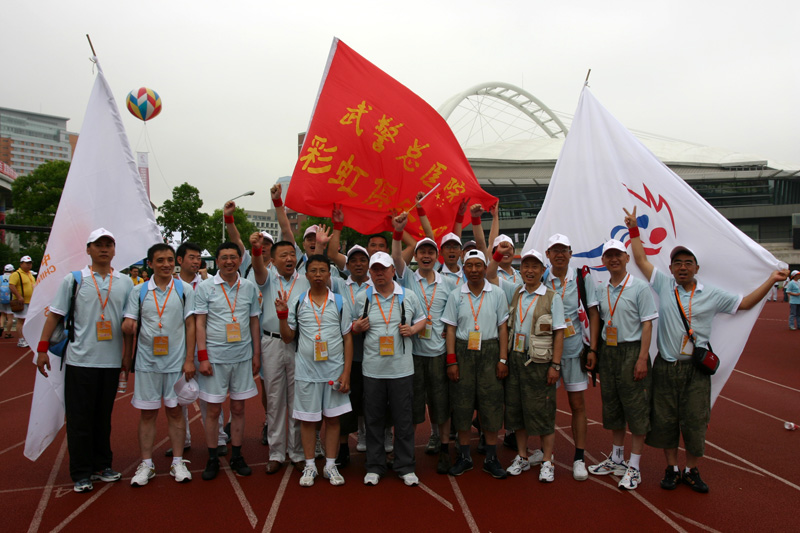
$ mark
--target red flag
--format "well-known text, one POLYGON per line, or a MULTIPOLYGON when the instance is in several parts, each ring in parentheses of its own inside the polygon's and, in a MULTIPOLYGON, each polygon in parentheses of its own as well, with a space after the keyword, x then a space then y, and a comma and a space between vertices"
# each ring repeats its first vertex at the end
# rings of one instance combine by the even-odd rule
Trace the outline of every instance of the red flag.
MULTIPOLYGON (((393 229, 387 216, 392 210, 405 211, 413 207, 416 194, 437 188, 423 203, 437 239, 451 231, 460 201, 468 198, 489 208, 497 199, 482 190, 457 140, 442 116, 417 95, 335 38, 308 131, 286 197, 286 205, 298 212, 319 217, 330 216, 333 204, 342 204, 346 225, 365 234, 393 229)), ((407 229, 413 236, 424 236, 415 209, 410 209, 407 229)))

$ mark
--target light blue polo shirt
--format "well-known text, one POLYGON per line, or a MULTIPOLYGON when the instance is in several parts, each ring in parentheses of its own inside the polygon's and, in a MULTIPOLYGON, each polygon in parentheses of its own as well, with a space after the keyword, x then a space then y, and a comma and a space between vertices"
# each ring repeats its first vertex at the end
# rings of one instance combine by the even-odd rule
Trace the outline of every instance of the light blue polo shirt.
POLYGON ((329 290, 324 308, 313 303, 308 294, 297 304, 301 294, 294 299, 289 307, 288 326, 297 333, 298 342, 295 363, 295 379, 300 381, 317 382, 326 382, 337 379, 344 370, 344 347, 343 336, 350 332, 353 325, 349 307, 343 303, 341 315, 336 305, 334 293, 329 290), (318 333, 321 340, 327 342, 328 359, 324 361, 315 361, 315 344, 318 333), (316 323, 319 317, 320 323, 316 323), (299 333, 295 329, 299 327, 299 333))
POLYGON ((449 295, 454 289, 452 283, 439 273, 434 271, 434 281, 430 283, 416 271, 406 268, 400 281, 407 290, 413 291, 422 307, 427 320, 428 313, 432 318, 432 330, 430 339, 421 339, 419 334, 412 337, 413 343, 413 354, 418 356, 435 357, 446 353, 446 343, 442 335, 444 324, 441 320, 449 295), (430 311, 426 308, 430 304, 430 311))
POLYGON ((401 321, 401 307, 398 296, 405 292, 403 303, 405 307, 405 324, 410 326, 425 319, 424 310, 413 292, 404 290, 397 282, 393 282, 393 294, 388 298, 384 298, 372 287, 372 291, 365 291, 357 295, 355 309, 363 311, 352 315, 359 319, 363 313, 367 292, 372 292, 368 313, 370 326, 365 335, 362 371, 363 375, 371 378, 386 379, 403 378, 414 374, 412 351, 413 344, 411 338, 402 337, 399 332, 401 321), (394 336, 394 356, 380 356, 380 336, 394 336), (389 320, 388 327, 384 320, 383 315, 389 320))
MULTIPOLYGON (((549 288, 555 291, 562 300, 564 309, 564 317, 570 319, 575 329, 575 334, 564 338, 562 358, 578 358, 583 350, 583 327, 578 314, 580 298, 578 289, 575 269, 568 268, 565 278, 565 286, 562 286, 561 281, 557 276, 553 276, 550 270, 546 271, 543 283, 549 288)), ((586 289, 587 306, 590 308, 598 305, 594 288, 596 285, 591 276, 587 275, 584 281, 586 289)))
MULTIPOLYGON (((800 283, 794 280, 790 280, 785 286, 785 292, 790 293, 800 293, 800 283)), ((800 304, 800 296, 793 296, 789 295, 789 304, 800 304)))
POLYGON ((617 328, 617 343, 641 341, 642 323, 658 318, 653 296, 646 282, 627 274, 627 285, 624 277, 617 287, 610 286, 610 280, 595 287, 596 293, 594 298, 588 298, 598 302, 601 318, 603 322, 602 338, 606 341, 606 328, 611 315, 611 310, 614 306, 618 296, 620 297, 613 316, 612 326, 617 328))
POLYGON ((452 283, 456 287, 460 287, 462 284, 467 283, 466 274, 463 272, 463 268, 459 268, 458 272, 451 272, 446 265, 442 265, 442 267, 439 273, 446 279, 452 283))
MULTIPOLYGON (((348 307, 350 315, 353 320, 361 318, 363 311, 363 307, 356 309, 356 302, 358 295, 364 292, 372 284, 368 277, 364 283, 359 284, 350 276, 345 280, 339 277, 331 278, 332 284, 332 291, 343 296, 345 306, 348 307)), ((357 334, 353 333, 353 361, 359 363, 363 362, 363 339, 361 333, 357 334)))
POLYGON ((523 283, 521 276, 518 270, 511 267, 512 272, 511 274, 507 273, 504 269, 498 267, 497 272, 499 278, 514 285, 518 285, 523 283))
POLYGON ((206 346, 210 363, 237 363, 251 360, 253 356, 252 341, 250 329, 250 318, 259 316, 261 309, 259 302, 259 290, 255 284, 237 275, 237 282, 231 287, 218 274, 205 280, 197 288, 195 298, 195 315, 207 314, 206 325, 206 346), (226 325, 232 323, 231 306, 235 305, 234 316, 240 325, 241 341, 228 343, 226 325))
POLYGON ((275 301, 278 295, 278 291, 289 293, 288 300, 297 299, 301 293, 308 291, 310 287, 309 283, 304 274, 302 275, 295 271, 288 279, 280 275, 275 271, 269 271, 264 284, 259 286, 262 297, 262 309, 260 325, 262 330, 278 334, 280 333, 280 322, 277 316, 275 308, 275 301))
POLYGON ((446 324, 456 326, 456 338, 468 342, 469 333, 474 331, 474 320, 470 300, 475 311, 478 315, 478 323, 482 341, 498 338, 498 327, 508 320, 508 304, 505 293, 499 288, 484 280, 484 286, 480 295, 476 296, 472 294, 467 283, 462 284, 460 289, 452 291, 449 297, 441 320, 446 324))
MULTIPOLYGON (((514 328, 515 333, 525 333, 525 342, 524 349, 528 350, 529 338, 533 316, 533 312, 536 305, 534 299, 545 295, 548 289, 542 282, 533 292, 529 292, 523 284, 514 285, 510 283, 500 280, 501 287, 506 296, 509 306, 515 293, 521 293, 517 305, 514 328), (520 302, 522 307, 522 315, 519 310, 520 302), (524 314, 524 321, 521 321, 524 314)), ((552 331, 566 329, 563 303, 560 298, 554 295, 551 306, 550 313, 552 317, 552 331)), ((513 339, 509 338, 509 352, 513 347, 513 339)))
POLYGON ((696 337, 698 347, 707 347, 711 332, 712 322, 717 313, 735 314, 743 297, 711 286, 705 286, 697 279, 694 297, 681 286, 677 285, 673 277, 654 268, 650 282, 653 289, 659 297, 659 316, 657 345, 661 356, 669 362, 692 359, 690 355, 680 355, 681 343, 686 332, 675 296, 675 288, 677 287, 683 309, 687 317, 692 319, 690 325, 696 337), (691 316, 689 312, 690 296, 691 298, 691 316))
MULTIPOLYGON (((74 317, 75 341, 68 344, 66 355, 67 364, 80 367, 117 368, 121 367, 123 344, 123 337, 121 326, 130 293, 134 286, 129 276, 121 276, 115 271, 104 278, 97 273, 93 274, 88 266, 81 271, 83 281, 78 285, 73 311, 74 317), (92 280, 93 276, 104 302, 108 298, 104 312, 105 320, 111 321, 112 339, 107 341, 98 341, 96 323, 101 320, 102 307, 95 284, 92 280)), ((67 315, 71 302, 74 277, 70 272, 63 280, 50 307, 50 311, 63 316, 67 315)))
MULTIPOLYGON (((181 372, 186 356, 186 339, 185 320, 194 313, 194 301, 195 295, 191 285, 173 278, 164 292, 158 288, 152 277, 147 283, 147 292, 142 306, 141 317, 141 325, 138 337, 136 356, 136 370, 162 373, 181 372), (153 356, 153 339, 157 336, 168 336, 168 354, 164 356, 153 356), (174 287, 174 283, 181 283, 183 287, 183 298, 180 297, 174 287), (164 309, 160 320, 154 297, 154 291, 157 296, 159 309, 164 309), (159 329, 159 321, 163 325, 159 329)), ((139 321, 141 286, 136 286, 130 292, 124 317, 139 321)))

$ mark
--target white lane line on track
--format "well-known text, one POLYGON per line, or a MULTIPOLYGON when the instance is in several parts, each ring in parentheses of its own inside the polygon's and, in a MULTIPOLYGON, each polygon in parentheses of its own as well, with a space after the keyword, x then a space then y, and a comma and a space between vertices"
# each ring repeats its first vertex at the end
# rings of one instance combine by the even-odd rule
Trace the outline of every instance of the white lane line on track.
POLYGON ((472 533, 479 533, 479 529, 470 511, 467 503, 458 485, 455 477, 448 475, 448 477, 465 519, 472 533))
POLYGON ((719 394, 719 398, 722 398, 742 407, 749 409, 763 415, 779 421, 783 424, 784 420, 768 413, 764 412, 740 402, 734 400, 728 397, 719 394))
POLYGON ((684 516, 671 510, 669 512, 674 516, 700 529, 713 533, 721 533, 721 532, 708 526, 684 516))
POLYGON ((1 377, 18 363, 27 356, 30 351, 29 349, 28 352, 25 353, 19 358, 12 363, 5 369, 1 372, 0 373, 0 377, 1 377))
POLYGON ((22 442, 13 445, 1 451, 0 450, 0 455, 1 455, 9 451, 21 446, 26 442, 24 441, 20 441, 22 442))
POLYGON ((273 500, 268 516, 262 529, 262 533, 267 533, 271 532, 282 500, 286 490, 291 474, 294 465, 289 464, 285 469, 279 488, 273 500))
POLYGON ((443 497, 423 483, 419 483, 419 487, 424 491, 430 495, 451 511, 455 510, 453 505, 443 497))
POLYGON ((5 400, 0 401, 0 404, 6 403, 33 394, 33 391, 28 392, 5 400))
POLYGON ((752 378, 760 380, 771 384, 777 386, 796 392, 800 392, 800 389, 793 388, 773 381, 768 380, 764 378, 736 369, 734 371, 752 378))
POLYGON ((227 476, 242 507, 251 525, 251 528, 255 529, 258 519, 253 510, 239 483, 236 475, 230 467, 224 469, 227 476))
POLYGON ((29 526, 28 533, 34 533, 38 531, 51 494, 54 486, 54 482, 64 458, 67 448, 66 435, 63 440, 56 459, 49 475, 47 482, 32 520, 29 526))
POLYGON ((712 447, 731 456, 745 464, 751 465, 751 469, 756 470, 785 484, 799 491, 800 491, 800 486, 797 485, 755 464, 751 461, 745 459, 723 448, 708 441, 705 441, 707 445, 712 447))

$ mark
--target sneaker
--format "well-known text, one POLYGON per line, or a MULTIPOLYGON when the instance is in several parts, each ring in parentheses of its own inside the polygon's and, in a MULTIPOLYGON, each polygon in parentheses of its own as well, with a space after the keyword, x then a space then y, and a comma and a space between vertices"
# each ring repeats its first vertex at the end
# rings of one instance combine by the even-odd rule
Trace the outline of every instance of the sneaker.
POLYGON ((121 480, 121 474, 113 470, 109 467, 100 472, 96 472, 92 474, 90 480, 94 481, 98 480, 106 482, 115 482, 121 480))
POLYGON ((479 442, 476 449, 479 454, 484 455, 486 454, 486 443, 485 436, 482 432, 479 439, 479 442))
POLYGON ((638 469, 633 467, 629 466, 625 472, 624 476, 623 476, 618 485, 618 487, 623 489, 630 490, 635 490, 641 482, 641 475, 638 469))
POLYGON ((359 452, 366 452, 366 434, 363 429, 359 428, 357 435, 357 443, 356 450, 359 452))
POLYGON ((660 484, 661 488, 667 490, 674 490, 679 482, 681 482, 682 478, 680 471, 676 471, 672 466, 667 466, 665 471, 665 475, 660 484))
POLYGON ((473 461, 460 454, 454 465, 449 469, 448 474, 454 476, 458 476, 464 473, 473 469, 473 461))
POLYGON ((439 474, 447 474, 450 469, 451 465, 450 454, 446 452, 439 451, 439 459, 437 465, 436 472, 439 474))
POLYGON ((534 466, 539 465, 543 462, 544 458, 542 449, 537 449, 529 453, 529 461, 530 465, 534 466))
POLYGON ((691 469, 688 473, 684 471, 682 475, 681 481, 691 487, 693 491, 700 493, 708 493, 709 489, 708 485, 701 479, 698 469, 696 467, 691 469))
POLYGON ((306 465, 303 471, 302 475, 300 479, 300 485, 304 487, 309 487, 314 485, 314 481, 318 474, 318 471, 315 465, 306 465))
POLYGON ((350 461, 350 456, 349 447, 340 447, 340 449, 335 462, 336 465, 343 468, 349 465, 350 461))
POLYGON ((227 445, 223 443, 217 446, 217 456, 219 457, 223 457, 227 455, 228 453, 228 449, 227 445))
POLYGON ((93 490, 93 485, 90 479, 83 479, 75 482, 73 490, 78 493, 89 492, 93 490))
POLYGON ((411 472, 404 475, 400 476, 403 480, 406 486, 415 486, 419 485, 419 480, 415 473, 411 472))
POLYGON ((364 478, 364 484, 367 485, 371 486, 375 486, 379 483, 380 477, 377 473, 367 473, 364 478))
POLYGON ((326 457, 324 447, 323 449, 322 443, 319 437, 320 436, 317 436, 315 446, 315 458, 324 458, 326 457))
POLYGON ((232 457, 230 461, 230 467, 237 475, 242 476, 250 476, 253 470, 248 466, 243 457, 244 456, 240 456, 232 457))
POLYGON ((384 447, 386 453, 392 453, 394 448, 393 443, 393 433, 391 428, 387 428, 385 432, 384 447))
POLYGON ((268 427, 266 423, 265 423, 262 428, 261 435, 261 444, 266 446, 267 444, 268 446, 268 427))
POLYGON ((138 466, 134 475, 131 480, 131 486, 140 487, 148 484, 149 480, 155 477, 155 469, 143 461, 138 465, 138 466))
POLYGON ((515 434, 514 432, 509 432, 507 431, 504 437, 503 441, 503 445, 515 451, 518 451, 518 447, 515 434))
POLYGON ((216 478, 220 468, 220 463, 218 458, 209 458, 206 465, 205 469, 202 474, 202 480, 212 480, 216 478))
POLYGON ((611 457, 607 457, 603 462, 589 467, 588 472, 594 475, 605 475, 612 474, 616 476, 624 476, 627 470, 627 463, 623 461, 622 463, 616 463, 611 457))
POLYGON ((505 469, 504 470, 496 457, 494 458, 485 460, 483 466, 483 470, 489 474, 496 479, 504 479, 507 477, 507 473, 505 469))
POLYGON ((554 481, 554 466, 550 461, 546 461, 541 464, 539 476, 539 479, 540 482, 550 483, 554 481))
POLYGON ((431 434, 428 442, 426 446, 425 453, 429 455, 434 455, 440 450, 440 446, 441 442, 439 436, 431 434))
POLYGON ((528 471, 530 468, 530 463, 528 459, 517 455, 510 466, 506 470, 509 475, 515 476, 520 475, 524 471, 528 471))
POLYGON ((345 484, 345 480, 343 476, 339 473, 337 466, 335 464, 330 467, 326 466, 323 470, 323 475, 325 478, 330 480, 331 485, 337 486, 345 484))
POLYGON ((588 479, 588 473, 587 469, 583 460, 577 460, 573 462, 573 478, 578 481, 584 481, 588 479))
POLYGON ((183 460, 179 463, 173 463, 170 468, 170 475, 175 478, 175 481, 179 483, 183 483, 191 481, 192 477, 191 473, 185 465, 189 461, 183 460))
POLYGON ((28 344, 23 337, 18 340, 17 347, 28 347, 28 344))

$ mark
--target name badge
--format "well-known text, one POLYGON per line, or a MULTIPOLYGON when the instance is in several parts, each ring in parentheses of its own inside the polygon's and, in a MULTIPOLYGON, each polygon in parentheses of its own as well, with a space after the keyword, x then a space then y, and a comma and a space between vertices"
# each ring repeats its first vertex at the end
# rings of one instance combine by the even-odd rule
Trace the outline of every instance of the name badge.
POLYGON ((103 321, 101 320, 96 322, 97 341, 108 341, 112 340, 112 331, 111 322, 107 320, 103 321))
POLYGON ((473 331, 469 332, 468 341, 468 345, 467 350, 481 350, 481 331, 473 331))
POLYGON ((156 336, 153 340, 153 356, 164 356, 168 355, 169 351, 169 336, 156 336))
POLYGON ((379 352, 381 356, 394 356, 394 336, 379 336, 379 352))
POLYGON ((326 341, 315 341, 315 361, 328 361, 328 350, 326 341))
POLYGON ((611 346, 616 346, 618 345, 617 327, 606 326, 606 345, 611 346))
POLYGON ((572 321, 570 318, 566 318, 565 322, 566 324, 565 338, 568 338, 576 334, 576 330, 572 321))
POLYGON ((513 351, 524 353, 525 349, 525 345, 526 335, 521 333, 515 333, 513 351))
POLYGON ((241 333, 240 324, 237 322, 226 324, 226 336, 227 334, 226 342, 230 343, 237 342, 241 342, 241 333))
POLYGON ((427 318, 424 329, 418 335, 420 339, 428 340, 432 338, 432 331, 433 327, 432 320, 428 319, 427 318))
POLYGON ((694 346, 692 340, 688 336, 684 334, 682 338, 681 345, 680 355, 691 356, 694 350, 694 346))

